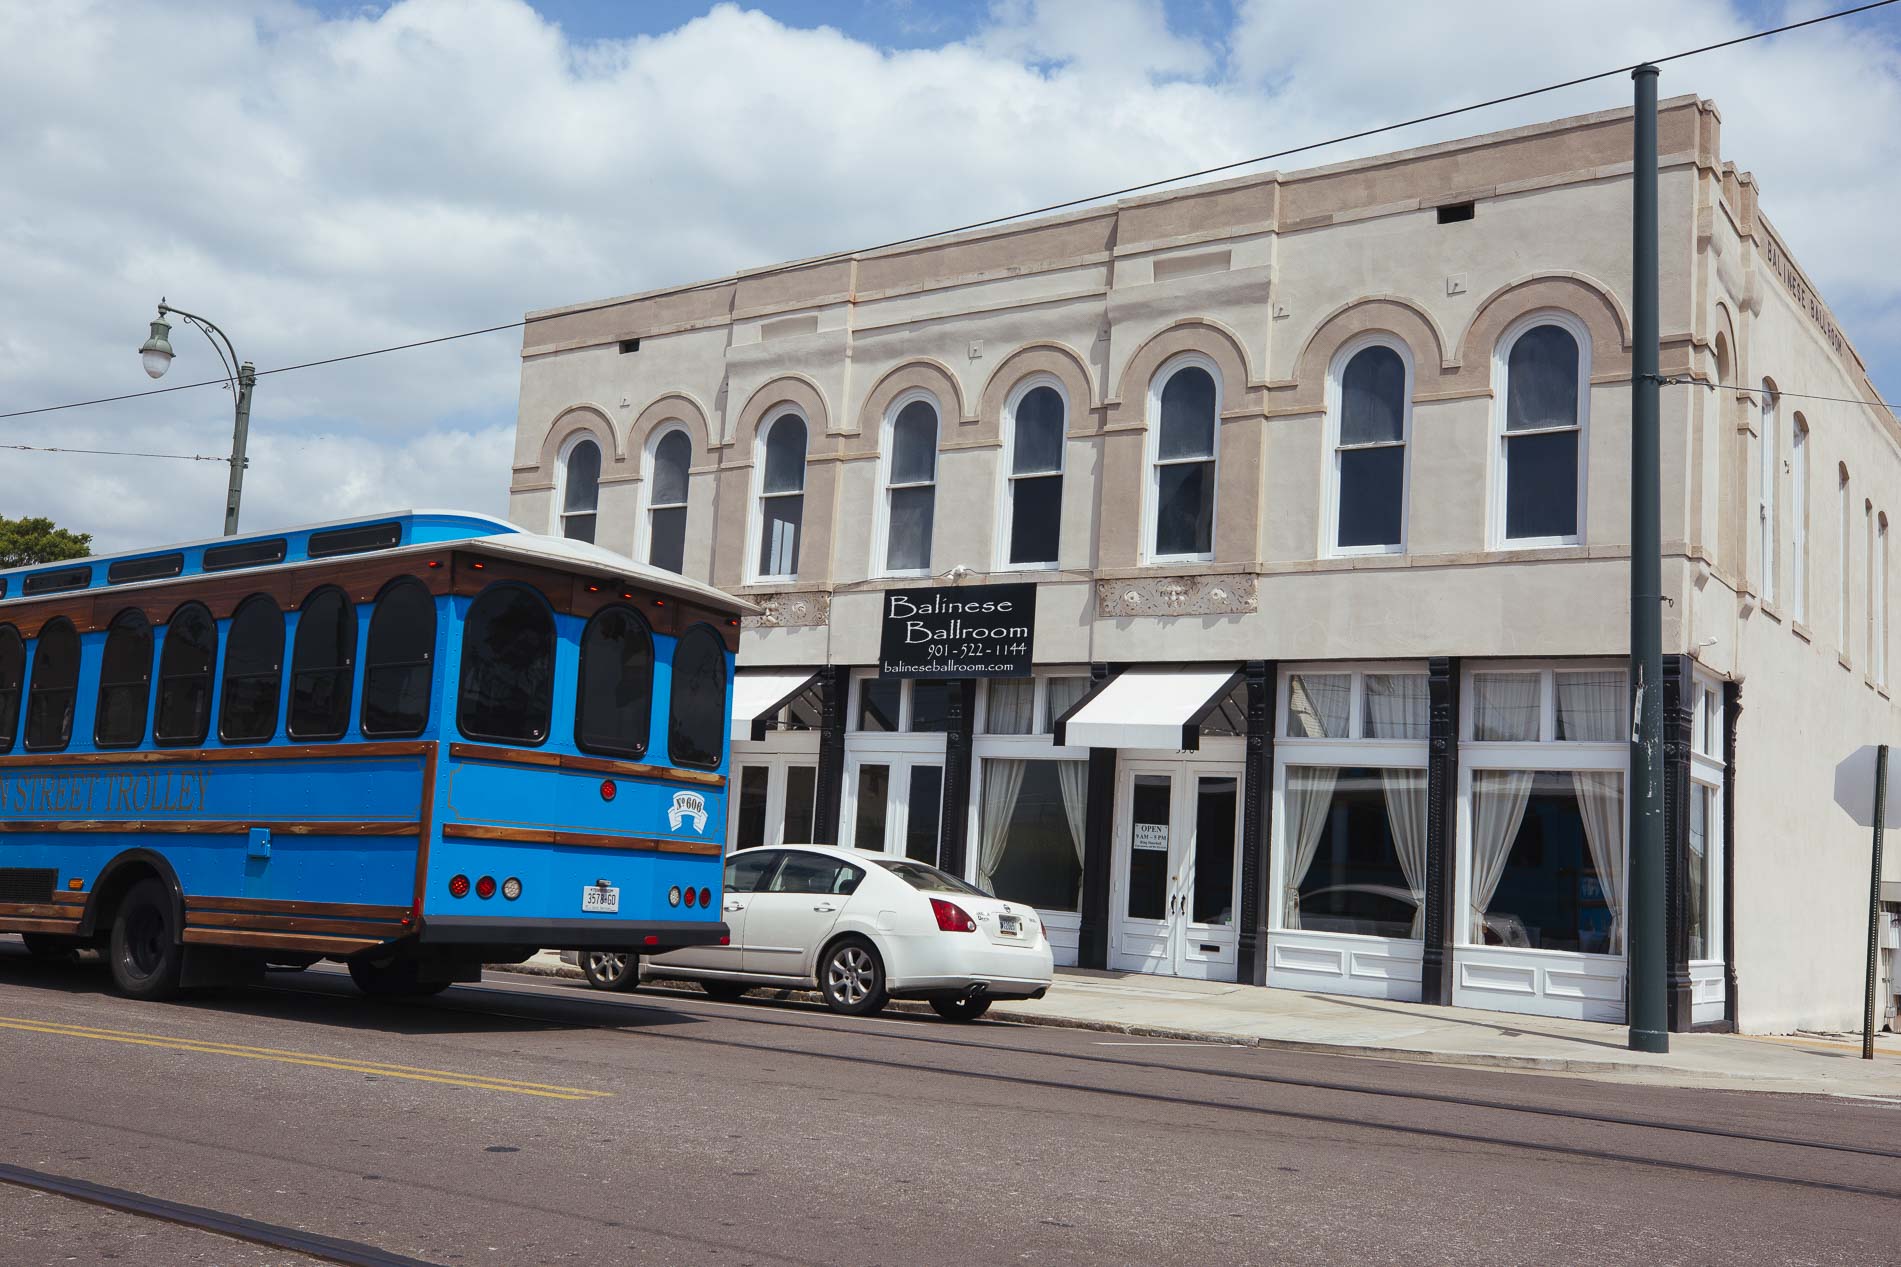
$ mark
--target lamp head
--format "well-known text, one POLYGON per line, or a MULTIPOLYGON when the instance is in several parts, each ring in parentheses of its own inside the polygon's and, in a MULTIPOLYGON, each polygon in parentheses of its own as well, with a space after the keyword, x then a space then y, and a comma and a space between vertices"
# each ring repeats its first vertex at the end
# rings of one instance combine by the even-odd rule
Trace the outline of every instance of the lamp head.
POLYGON ((150 335, 140 349, 141 360, 146 373, 154 380, 164 375, 174 356, 168 337, 171 326, 161 317, 151 322, 150 335))

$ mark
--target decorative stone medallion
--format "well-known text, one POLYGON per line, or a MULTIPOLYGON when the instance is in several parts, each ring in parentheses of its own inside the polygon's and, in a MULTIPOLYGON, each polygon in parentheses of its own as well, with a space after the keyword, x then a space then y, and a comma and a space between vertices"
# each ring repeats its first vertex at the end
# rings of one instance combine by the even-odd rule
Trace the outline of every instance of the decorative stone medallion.
POLYGON ((1103 618, 1248 614, 1258 611, 1258 577, 1243 575, 1214 575, 1210 576, 1166 576, 1097 581, 1097 615, 1103 618))
POLYGON ((815 627, 828 625, 829 619, 830 594, 822 591, 790 592, 749 596, 762 610, 756 615, 743 616, 741 628, 815 627))

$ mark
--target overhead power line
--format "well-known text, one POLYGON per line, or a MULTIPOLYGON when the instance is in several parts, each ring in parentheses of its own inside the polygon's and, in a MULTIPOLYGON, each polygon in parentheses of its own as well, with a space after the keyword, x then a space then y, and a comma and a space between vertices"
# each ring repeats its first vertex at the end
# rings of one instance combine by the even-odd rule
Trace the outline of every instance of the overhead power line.
MULTIPOLYGON (((759 277, 846 260, 853 256, 898 248, 1173 185, 1527 99, 1631 72, 1640 65, 1658 65, 1728 48, 1884 8, 1901 0, 1873 0, 1853 7, 1569 79, 1529 89, 1217 165, 894 240, 777 265, 752 274, 759 277)), ((258 377, 293 372, 527 327, 530 317, 471 330, 257 371, 258 377)), ((85 407, 228 383, 222 378, 2 413, 2 420, 85 407)), ((579 316, 623 306, 626 300, 613 300, 565 310, 542 321, 579 316)), ((689 294, 729 284, 726 277, 660 291, 668 295, 689 294)))
POLYGON ((129 451, 83 448, 38 446, 23 444, 0 444, 0 450, 63 454, 117 456, 152 459, 166 459, 199 462, 211 462, 228 463, 231 459, 226 456, 129 451))
MULTIPOLYGON (((1761 395, 1764 389, 1760 385, 1756 386, 1708 382, 1691 375, 1662 376, 1658 381, 1660 386, 1687 385, 1702 387, 1712 390, 1726 389, 1753 395, 1761 395)), ((1871 400, 1853 397, 1841 397, 1799 392, 1777 387, 1770 394, 1778 398, 1788 397, 1798 399, 1855 404, 1894 410, 1894 406, 1878 398, 1871 400)))

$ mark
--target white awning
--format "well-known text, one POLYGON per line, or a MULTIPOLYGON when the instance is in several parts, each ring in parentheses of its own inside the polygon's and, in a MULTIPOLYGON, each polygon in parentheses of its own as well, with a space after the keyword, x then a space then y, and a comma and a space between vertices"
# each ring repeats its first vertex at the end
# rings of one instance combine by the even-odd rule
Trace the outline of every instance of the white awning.
POLYGON ((735 676, 731 709, 731 736, 736 741, 760 738, 754 731, 755 722, 783 707, 812 684, 820 671, 815 668, 774 668, 754 670, 741 669, 735 676))
POLYGON ((1135 667, 1105 681, 1075 706, 1056 726, 1055 743, 1083 747, 1176 750, 1193 750, 1199 747, 1199 724, 1233 688, 1241 673, 1236 663, 1186 667, 1135 667))

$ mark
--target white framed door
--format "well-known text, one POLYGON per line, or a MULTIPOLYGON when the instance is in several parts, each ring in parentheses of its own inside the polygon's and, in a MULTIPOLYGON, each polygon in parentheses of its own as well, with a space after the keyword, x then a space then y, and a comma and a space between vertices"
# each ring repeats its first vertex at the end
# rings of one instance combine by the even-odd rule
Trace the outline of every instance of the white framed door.
POLYGON ((1112 884, 1110 967, 1117 969, 1210 979, 1233 979, 1237 949, 1236 896, 1238 892, 1243 766, 1238 763, 1180 760, 1127 760, 1118 772, 1117 827, 1112 884))
POLYGON ((816 804, 817 755, 791 754, 742 755, 736 749, 731 772, 727 846, 729 851, 766 846, 812 843, 816 804))
POLYGON ((940 752, 920 753, 873 751, 846 755, 842 844, 851 848, 904 856, 935 866, 939 863, 944 784, 944 759, 940 752))

